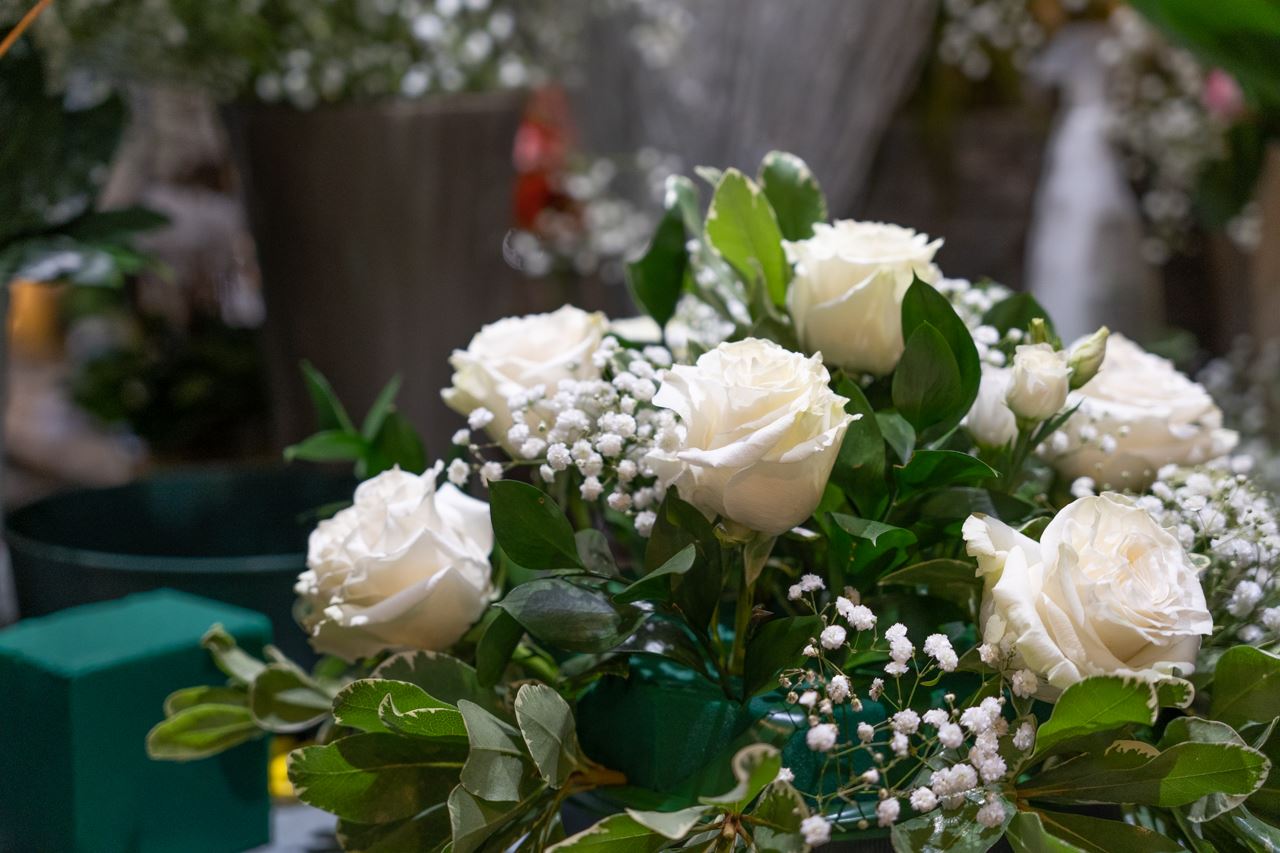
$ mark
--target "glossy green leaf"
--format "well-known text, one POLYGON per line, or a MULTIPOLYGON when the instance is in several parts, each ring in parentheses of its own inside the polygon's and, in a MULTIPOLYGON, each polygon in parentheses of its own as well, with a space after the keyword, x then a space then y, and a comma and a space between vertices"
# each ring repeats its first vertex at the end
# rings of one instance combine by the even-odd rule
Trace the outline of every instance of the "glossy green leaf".
POLYGON ((519 731, 473 703, 463 700, 458 707, 464 720, 470 749, 460 777, 463 786, 476 797, 493 802, 520 801, 526 774, 526 759, 525 746, 519 731))
POLYGON ((256 677, 249 688, 249 707, 254 718, 260 726, 271 731, 285 733, 302 731, 320 723, 330 713, 331 697, 307 676, 295 667, 271 663, 256 677))
POLYGON ((488 612, 489 616, 476 648, 476 671, 479 682, 482 686, 490 687, 498 683, 511 657, 525 633, 522 625, 503 609, 498 607, 491 607, 488 612))
POLYGON ((452 712, 456 724, 455 735, 465 737, 465 731, 455 706, 433 697, 416 684, 379 677, 353 681, 339 692, 333 701, 333 714, 336 722, 340 725, 368 732, 388 732, 389 728, 382 719, 380 709, 385 699, 391 697, 397 710, 402 713, 414 710, 429 710, 443 712, 452 712))
MULTIPOLYGON (((941 335, 951 355, 957 370, 959 381, 952 391, 957 397, 954 407, 942 420, 941 430, 956 426, 971 407, 976 398, 981 377, 981 366, 971 332, 957 314, 947 298, 917 276, 904 296, 901 309, 903 336, 908 343, 919 329, 926 326, 932 327, 941 335)), ((898 404, 895 390, 895 404, 919 431, 920 427, 898 404)))
POLYGON ((1016 853, 1114 853, 1121 850, 1127 853, 1173 853, 1183 850, 1175 841, 1149 829, 1120 821, 1059 812, 1028 812, 1018 812, 1009 824, 1006 837, 1016 853))
POLYGON ((1037 730, 1035 759, 1068 749, 1082 738, 1132 725, 1151 726, 1155 721, 1160 706, 1155 689, 1149 681, 1115 675, 1089 677, 1068 687, 1054 706, 1052 716, 1037 730))
POLYGON ((611 577, 618 577, 618 571, 607 536, 600 530, 590 528, 575 532, 575 545, 581 563, 587 570, 596 574, 611 577))
POLYGON ((713 811, 711 807, 699 805, 671 812, 625 810, 638 824, 671 840, 682 840, 700 820, 706 817, 713 811))
POLYGON ((705 805, 716 806, 735 814, 743 812, 765 787, 775 780, 781 767, 781 754, 778 748, 767 744, 758 743, 744 747, 735 754, 731 762, 731 769, 736 782, 734 787, 719 795, 699 797, 699 801, 705 805))
POLYGON ((874 410, 857 384, 844 377, 837 383, 836 392, 848 399, 844 409, 847 413, 860 417, 848 425, 831 477, 832 481, 841 487, 862 514, 867 517, 880 517, 887 499, 888 487, 885 479, 886 445, 874 410))
POLYGON ((248 708, 242 705, 203 704, 181 710, 161 722, 151 729, 146 738, 146 746, 149 757, 159 760, 184 761, 200 759, 215 755, 258 736, 260 732, 248 708))
POLYGON ((626 267, 626 279, 633 298, 638 305, 661 326, 665 326, 674 314, 683 289, 685 275, 689 262, 686 249, 686 233, 683 215, 679 207, 669 207, 664 213, 644 254, 626 267))
POLYGON ((1251 646, 1236 646, 1227 650, 1218 661, 1215 671, 1212 693, 1210 717, 1228 724, 1239 730, 1247 725, 1268 723, 1277 716, 1280 705, 1280 657, 1251 646))
POLYGON ((195 686, 174 691, 166 699, 164 705, 165 716, 171 716, 190 707, 206 704, 248 706, 248 692, 242 687, 208 686, 195 686))
POLYGON ((343 820, 337 821, 336 836, 342 850, 348 853, 409 853, 436 853, 451 840, 450 818, 447 804, 443 802, 432 806, 412 818, 382 823, 364 824, 343 820))
POLYGON ((614 596, 613 600, 617 603, 629 603, 643 600, 658 601, 665 601, 670 599, 671 580, 688 572, 693 566, 697 556, 697 548, 692 542, 656 569, 631 584, 624 590, 614 596))
MULTIPOLYGON (((518 818, 526 803, 490 802, 476 796, 461 785, 459 785, 450 792, 447 802, 452 834, 452 853, 471 853, 484 849, 487 842, 497 834, 507 823, 518 818)), ((498 845, 499 850, 506 849, 498 845)))
POLYGON ((551 497, 533 486, 514 480, 502 480, 490 484, 490 504, 495 536, 502 549, 516 563, 529 569, 548 569, 581 567, 572 526, 551 497))
POLYGON ((885 441, 894 452, 900 461, 904 463, 912 457, 916 442, 916 431, 909 422, 898 412, 888 411, 886 412, 877 412, 875 416, 878 428, 885 441))
POLYGON ((666 837, 649 829, 624 812, 604 818, 592 826, 548 848, 548 853, 652 853, 661 849, 669 843, 666 837))
POLYGON ((628 605, 614 605, 605 593, 558 578, 542 578, 516 586, 497 605, 505 610, 531 634, 550 645, 569 651, 584 652, 603 652, 615 647, 633 633, 645 619, 647 614, 628 605))
POLYGON ((359 435, 339 430, 326 430, 311 435, 299 442, 285 448, 284 457, 287 462, 296 460, 317 462, 354 461, 361 458, 367 450, 367 445, 359 435))
POLYGON ((319 432, 331 431, 355 434, 355 426, 345 408, 341 403, 328 380, 308 361, 303 360, 300 366, 308 393, 311 398, 317 418, 317 428, 319 432))
POLYGON ((1014 329, 1026 332, 1029 328, 1032 320, 1039 319, 1045 322, 1050 334, 1055 334, 1051 319, 1043 308, 1031 294, 1026 292, 1016 292, 992 306, 985 314, 982 321, 983 325, 992 326, 1003 335, 1014 329))
POLYGON ((785 306, 789 269, 782 244, 782 234, 772 208, 759 187, 737 169, 729 169, 723 173, 718 183, 706 218, 705 231, 708 241, 748 284, 761 275, 771 300, 775 306, 785 306))
POLYGON ((204 635, 201 642, 203 648, 210 653, 216 666, 235 682, 245 686, 249 685, 267 666, 264 662, 250 655, 240 648, 236 642, 221 625, 215 624, 204 635))
POLYGON ((392 409, 402 382, 401 377, 397 374, 382 388, 366 415, 361 428, 361 434, 366 440, 373 441, 378 435, 382 428, 387 416, 392 409))
POLYGON ((372 442, 361 472, 362 476, 368 478, 395 467, 414 474, 421 474, 426 470, 427 462, 426 448, 416 430, 403 414, 393 409, 385 414, 380 429, 372 442))
POLYGON ((928 323, 922 323, 908 337, 904 352, 893 375, 892 386, 892 399, 895 408, 918 433, 932 427, 961 419, 968 409, 959 366, 945 338, 937 328, 928 323))
POLYGON ((971 484, 997 478, 999 474, 983 461, 966 453, 949 450, 917 450, 906 465, 894 468, 894 478, 898 485, 899 496, 904 498, 922 490, 965 484, 971 484))
MULTIPOLYGON (((1244 739, 1231 727, 1224 723, 1191 716, 1174 718, 1166 728, 1158 745, 1163 750, 1175 744, 1190 741, 1201 743, 1222 743, 1246 746, 1244 739)), ((1228 795, 1220 793, 1212 793, 1203 797, 1186 807, 1186 815, 1191 821, 1199 823, 1212 819, 1235 808, 1245 801, 1247 795, 1228 795)))
POLYGON ((806 847, 800 832, 800 824, 810 813, 804 799, 792 785, 785 783, 775 783, 767 787, 750 814, 762 823, 752 826, 752 835, 759 853, 804 853, 806 847))
POLYGON ((475 703, 491 711, 498 707, 494 691, 481 685, 476 672, 471 666, 460 660, 444 653, 427 651, 412 651, 393 655, 377 667, 371 674, 372 678, 407 682, 423 689, 427 694, 443 703, 455 706, 464 699, 475 703))
POLYGON ((514 707, 521 734, 533 761, 544 781, 553 788, 561 788, 572 774, 586 765, 576 736, 574 716, 567 702, 553 689, 543 684, 525 684, 519 689, 514 707))
POLYGON ((813 173, 805 162, 793 154, 777 151, 771 151, 765 155, 760 168, 759 182, 774 212, 783 239, 794 241, 807 239, 814 234, 814 224, 826 221, 828 216, 826 199, 813 173))

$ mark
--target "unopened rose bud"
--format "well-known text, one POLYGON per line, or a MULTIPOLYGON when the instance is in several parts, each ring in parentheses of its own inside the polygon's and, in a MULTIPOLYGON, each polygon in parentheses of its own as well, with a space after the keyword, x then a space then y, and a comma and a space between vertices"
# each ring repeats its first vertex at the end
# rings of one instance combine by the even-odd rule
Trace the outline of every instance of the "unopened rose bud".
POLYGON ((1026 421, 1041 422, 1049 419, 1065 406, 1069 390, 1070 371, 1066 354, 1047 343, 1017 346, 1006 396, 1007 405, 1017 417, 1026 421))
POLYGON ((1070 387, 1074 390, 1083 386, 1095 376, 1104 361, 1109 330, 1104 325, 1092 335, 1079 342, 1072 348, 1069 359, 1069 364, 1071 371, 1070 387))
POLYGON ((1045 320, 1039 316, 1031 320, 1028 329, 1028 338, 1032 344, 1048 343, 1050 344, 1054 343, 1052 335, 1045 320))

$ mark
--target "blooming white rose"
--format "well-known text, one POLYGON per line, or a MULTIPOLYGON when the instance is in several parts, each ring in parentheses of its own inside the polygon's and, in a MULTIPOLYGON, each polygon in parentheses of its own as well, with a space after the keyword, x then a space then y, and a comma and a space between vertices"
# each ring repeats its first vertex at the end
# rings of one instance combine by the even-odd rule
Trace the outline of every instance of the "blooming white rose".
POLYGON ((317 651, 353 660, 389 649, 443 650, 457 641, 480 616, 492 596, 489 557, 494 541, 488 505, 462 493, 452 485, 436 486, 440 465, 420 476, 393 468, 357 486, 353 505, 319 524, 309 539, 307 570, 300 575, 295 590, 300 597, 300 617, 317 651))
POLYGON ((507 447, 507 432, 514 422, 507 400, 512 396, 542 386, 552 394, 561 379, 587 380, 599 378, 601 372, 591 358, 606 333, 608 322, 602 313, 592 313, 567 305, 551 313, 505 318, 486 325, 473 337, 466 350, 455 350, 449 359, 453 369, 452 386, 441 393, 448 407, 464 415, 482 406, 495 415, 486 428, 491 439, 507 447))
POLYGON ((1076 500, 1057 514, 1037 542, 993 518, 974 514, 962 526, 969 554, 978 558, 978 574, 985 580, 980 619, 985 643, 1011 645, 1017 669, 1026 667, 1057 691, 1091 675, 1118 673, 1153 679, 1192 672, 1202 636, 1212 633, 1213 624, 1193 562, 1176 538, 1126 498, 1111 493, 1076 500))
POLYGON ((1046 446, 1042 451, 1063 477, 1074 479, 1087 476, 1101 486, 1140 491, 1152 482, 1158 469, 1167 464, 1199 464, 1223 456, 1236 445, 1238 434, 1222 427, 1222 413, 1205 389, 1176 370, 1168 360, 1149 353, 1122 335, 1111 333, 1105 358, 1095 377, 1071 395, 1068 405, 1081 404, 1063 429, 1064 443, 1046 446))
POLYGON ((977 396, 971 409, 964 420, 964 424, 976 443, 985 447, 997 448, 1010 444, 1016 439, 1018 430, 1015 416, 1008 406, 1006 400, 1010 378, 1010 370, 984 365, 977 396))
POLYGON ((813 238, 784 244, 789 258, 796 268, 788 293, 788 307, 802 344, 808 352, 821 351, 828 362, 849 371, 886 375, 894 369, 904 349, 901 321, 901 302, 915 275, 932 284, 942 276, 932 259, 943 241, 893 224, 841 220, 832 224, 816 223, 813 238))
POLYGON ((1039 422, 1047 420, 1060 411, 1066 403, 1070 387, 1071 369, 1068 362, 1068 352, 1057 350, 1048 343, 1031 344, 1016 347, 1007 396, 1007 404, 1015 415, 1026 420, 1039 422))
POLYGON ((665 485, 675 485, 681 497, 710 517, 717 515, 758 532, 775 536, 807 520, 820 500, 851 417, 843 409, 847 400, 828 388, 829 376, 820 355, 807 358, 767 340, 750 339, 721 345, 701 356, 695 365, 679 365, 667 370, 653 404, 675 411, 680 419, 678 447, 657 447, 647 459, 665 485))

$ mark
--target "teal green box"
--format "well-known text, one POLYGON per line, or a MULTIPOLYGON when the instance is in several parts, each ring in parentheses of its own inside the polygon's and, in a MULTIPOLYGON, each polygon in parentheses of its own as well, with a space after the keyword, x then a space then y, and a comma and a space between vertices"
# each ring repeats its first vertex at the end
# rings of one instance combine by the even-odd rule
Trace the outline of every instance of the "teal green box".
POLYGON ((220 623, 250 651, 270 641, 270 621, 261 614, 170 590, 160 590, 70 609, 21 622, 0 632, 0 851, 19 853, 236 853, 269 841, 266 741, 250 742, 212 759, 185 763, 150 761, 145 750, 145 734, 163 717, 162 702, 175 688, 225 682, 199 641, 211 624, 220 623))

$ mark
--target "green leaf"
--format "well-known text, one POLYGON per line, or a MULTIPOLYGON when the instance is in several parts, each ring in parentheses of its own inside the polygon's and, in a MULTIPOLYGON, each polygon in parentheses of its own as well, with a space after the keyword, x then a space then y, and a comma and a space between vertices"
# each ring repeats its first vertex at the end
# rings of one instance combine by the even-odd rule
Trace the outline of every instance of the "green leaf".
POLYGON ((1206 831, 1206 835, 1211 835, 1218 844, 1210 850, 1224 849, 1233 850, 1244 848, 1252 853, 1274 853, 1280 849, 1280 829, 1274 824, 1261 819, 1245 806, 1241 806, 1202 826, 1206 831))
POLYGON ((457 742, 411 739, 383 733, 368 733, 339 739, 327 745, 304 747, 290 754, 288 772, 298 798, 308 804, 332 813, 343 819, 363 824, 380 823, 410 818, 445 800, 458 779, 458 773, 467 754, 465 745, 457 742))
POLYGON ((418 433, 403 414, 393 409, 385 415, 382 424, 367 453, 362 472, 364 477, 370 477, 396 466, 411 473, 422 474, 426 469, 427 463, 426 450, 418 433))
POLYGON ((461 783, 469 792, 482 799, 493 802, 517 801, 521 799, 526 773, 525 747, 519 731, 473 703, 463 700, 458 707, 465 722, 470 750, 461 772, 461 783))
POLYGON ((670 812, 626 810, 627 814, 640 825, 671 840, 682 840, 698 822, 712 812, 711 807, 698 805, 670 812))
POLYGON ((826 199, 813 173, 804 161, 793 154, 777 151, 771 151, 765 155, 760 168, 759 181, 773 210, 782 236, 787 240, 795 241, 807 239, 814 234, 814 223, 823 222, 828 218, 826 199))
POLYGON ((260 732, 254 721, 248 708, 242 705, 203 704, 180 710, 151 729, 146 738, 147 753, 150 758, 158 760, 185 761, 200 759, 215 755, 258 736, 260 732))
POLYGON ((449 842, 451 833, 448 807, 446 803, 438 803, 412 818, 384 823, 362 824, 340 819, 337 824, 336 835, 342 849, 348 853, 405 853, 409 851, 438 851, 449 842))
POLYGON ((302 731, 316 725, 328 715, 331 707, 331 697, 296 667, 271 663, 257 676, 249 687, 248 704, 254 718, 260 726, 274 732, 285 733, 302 731))
POLYGON ((1153 685, 1148 681, 1116 675, 1089 677, 1066 688, 1053 709, 1052 716, 1037 730, 1034 760, 1070 748, 1071 744, 1089 736, 1131 725, 1149 726, 1154 724, 1159 708, 1158 698, 1153 685))
POLYGON ((511 657, 525 633, 523 626, 501 607, 491 607, 488 612, 490 615, 476 647, 476 671, 479 682, 482 686, 491 687, 498 683, 511 657))
POLYGON ((748 284, 761 275, 771 300, 776 307, 785 305, 789 271, 782 243, 782 235, 769 202, 756 184, 735 168, 724 172, 717 184, 706 220, 705 231, 708 241, 748 284))
POLYGON ((1188 805, 1209 794, 1251 794, 1264 782, 1269 765, 1264 756, 1255 749, 1235 745, 1183 742, 1161 751, 1144 743, 1133 741, 1117 741, 1103 754, 1084 754, 1042 772, 1018 790, 1023 798, 1086 803, 1121 803, 1169 808, 1188 805))
MULTIPOLYGON (((842 568, 846 575, 862 576, 873 564, 881 569, 902 559, 902 551, 916 542, 916 536, 911 531, 881 522, 835 513, 830 515, 840 529, 852 537, 852 550, 847 567, 842 568), (882 560, 886 555, 890 555, 888 560, 882 560)), ((863 580, 859 577, 853 580, 863 580)))
POLYGON ((957 425, 971 407, 976 398, 981 377, 981 366, 972 334, 956 313, 949 300, 930 285, 917 276, 904 296, 902 304, 902 322, 904 339, 909 342, 918 329, 928 325, 940 333, 955 362, 959 376, 959 382, 954 390, 958 397, 955 407, 942 421, 943 430, 957 425))
POLYGON ((986 853, 1004 834, 1005 828, 1016 813, 1012 805, 1004 800, 1004 824, 986 828, 975 819, 980 805, 971 801, 960 808, 947 810, 937 809, 908 821, 894 825, 891 834, 893 849, 899 853, 986 853))
POLYGON ((744 696, 751 697, 775 688, 777 673, 784 668, 796 665, 802 658, 802 649, 822 630, 822 620, 815 615, 773 619, 760 626, 748 642, 744 666, 744 696))
POLYGON ((475 796, 460 784, 449 793, 448 808, 452 833, 452 853, 473 853, 483 848, 486 842, 502 829, 504 825, 518 817, 525 803, 491 802, 475 796))
POLYGON ((502 480, 490 484, 490 504, 495 536, 499 545, 514 562, 529 569, 547 569, 582 567, 572 526, 551 497, 533 486, 514 480, 502 480))
POLYGON ((774 783, 767 788, 750 814, 762 822, 752 827, 752 835, 759 853, 804 853, 806 847, 800 833, 800 824, 810 813, 804 799, 792 785, 785 783, 774 783))
POLYGON ((659 567, 631 584, 624 590, 612 598, 617 603, 629 603, 642 600, 665 601, 670 599, 671 578, 684 575, 693 566, 697 556, 697 547, 691 543, 685 547, 659 567))
POLYGON ((588 851, 592 853, 654 853, 670 843, 666 837, 647 828, 626 812, 606 817, 590 827, 548 848, 548 853, 576 853, 588 851))
POLYGON ((1280 825, 1280 718, 1276 718, 1255 740, 1253 745, 1265 755, 1271 763, 1271 770, 1265 784, 1250 797, 1248 803, 1251 808, 1272 823, 1280 825))
POLYGON ((602 531, 591 528, 575 532, 575 542, 577 553, 582 564, 589 572, 608 577, 618 577, 619 573, 607 538, 602 531))
POLYGON ((1047 313, 1031 294, 1024 292, 1017 292, 992 306, 983 317, 982 323, 995 328, 1003 336, 1009 331, 1015 329, 1027 332, 1033 319, 1044 320, 1050 334, 1056 337, 1052 322, 1047 313))
POLYGON ((171 716, 188 708, 206 704, 247 706, 249 696, 243 687, 195 686, 174 691, 166 699, 164 705, 165 716, 171 716))
POLYGON ((1236 646, 1227 650, 1218 661, 1215 671, 1210 709, 1210 716, 1239 730, 1248 725, 1267 723, 1274 719, 1280 706, 1280 657, 1251 646, 1236 646))
POLYGON ((855 504, 859 512, 868 517, 880 517, 887 498, 888 488, 885 478, 886 444, 873 409, 859 386, 848 378, 843 378, 837 383, 836 392, 850 400, 845 406, 846 413, 860 417, 848 425, 831 478, 855 504))
POLYGON ((375 668, 371 676, 375 679, 385 679, 410 683, 421 688, 430 696, 441 702, 456 706, 464 699, 475 703, 491 711, 497 709, 498 705, 494 691, 481 685, 474 669, 464 662, 444 653, 427 651, 411 651, 394 655, 375 668))
POLYGON ((367 440, 371 442, 375 440, 382 428, 388 414, 391 410, 401 386, 401 377, 397 374, 382 388, 366 415, 361 428, 361 435, 367 440))
POLYGON ((466 731, 457 708, 430 695, 416 684, 379 677, 356 680, 339 692, 333 701, 333 714, 337 724, 370 732, 386 732, 395 730, 384 721, 382 709, 386 699, 391 698, 393 714, 404 715, 413 712, 422 712, 418 716, 436 716, 435 737, 466 738, 466 731))
POLYGON ((666 210, 644 255, 626 266, 626 279, 634 301, 661 326, 665 326, 674 314, 683 289, 685 275, 689 262, 686 249, 686 233, 683 213, 677 205, 666 210))
POLYGON ((1066 813, 1045 811, 1041 812, 1019 812, 1010 822, 1006 835, 1016 853, 1111 853, 1122 850, 1126 853, 1172 853, 1183 850, 1175 841, 1149 829, 1120 821, 1066 813))
POLYGON ((460 712, 450 707, 444 708, 436 707, 400 708, 394 695, 388 694, 382 700, 378 708, 378 717, 388 731, 407 737, 435 740, 463 740, 466 735, 460 712))
POLYGON ((332 431, 349 433, 354 435, 356 431, 353 422, 328 381, 310 362, 303 360, 300 365, 308 393, 311 397, 318 421, 317 426, 318 431, 332 431))
POLYGON ((733 814, 739 814, 776 778, 781 767, 781 754, 777 747, 761 743, 745 746, 735 754, 731 762, 731 768, 737 784, 731 789, 719 795, 699 797, 699 802, 705 805, 717 806, 733 814))
POLYGON ((605 593, 574 584, 559 578, 541 578, 520 585, 511 590, 497 606, 505 610, 531 634, 550 645, 569 651, 592 653, 606 651, 616 646, 633 633, 646 618, 646 614, 628 605, 615 606, 605 593))
POLYGON ((697 548, 698 558, 691 569, 681 577, 673 592, 673 601, 696 631, 709 636, 711 624, 723 591, 723 572, 720 556, 720 546, 711 523, 695 508, 678 497, 676 490, 670 489, 657 511, 657 518, 645 550, 644 567, 650 573, 664 565, 692 542, 697 548))
POLYGON ((916 441, 916 433, 914 429, 901 414, 891 411, 875 413, 877 427, 887 443, 897 456, 900 461, 905 463, 913 454, 916 441))
POLYGON ((240 649, 235 641, 220 624, 214 624, 203 637, 201 643, 203 648, 209 652, 218 668, 235 682, 247 686, 265 669, 266 664, 240 649))
POLYGON ((573 714, 565 700, 554 689, 542 684, 525 684, 520 688, 515 701, 515 712, 521 734, 537 769, 546 783, 554 788, 561 788, 575 770, 581 769, 585 761, 577 740, 573 714))
POLYGON ((894 468, 894 476, 898 485, 899 495, 902 499, 923 490, 962 484, 972 484, 999 477, 998 473, 983 461, 966 453, 949 450, 917 450, 906 465, 894 468))
POLYGON ((971 562, 944 558, 939 558, 909 565, 882 575, 877 581, 877 586, 912 586, 926 588, 931 594, 966 604, 982 593, 982 580, 976 576, 975 567, 971 562))
POLYGON ((365 441, 357 434, 336 430, 329 430, 316 433, 284 449, 284 457, 287 462, 296 460, 318 462, 347 461, 355 461, 362 458, 367 449, 365 441))
POLYGON ((961 419, 968 410, 965 390, 962 386, 960 368, 942 333, 929 323, 922 323, 907 338, 905 350, 893 374, 891 394, 895 408, 911 425, 917 433, 938 425, 961 419))
MULTIPOLYGON (((1247 745, 1237 732, 1227 724, 1197 717, 1179 717, 1169 722, 1158 746, 1163 750, 1175 744, 1185 742, 1212 743, 1224 743, 1242 746, 1247 745)), ((1196 823, 1210 820, 1238 806, 1246 800, 1246 795, 1230 796, 1214 792, 1201 798, 1186 808, 1187 818, 1196 823)))

